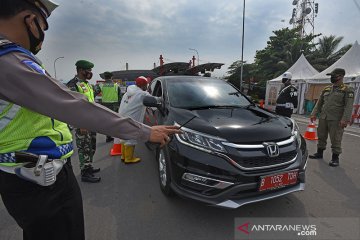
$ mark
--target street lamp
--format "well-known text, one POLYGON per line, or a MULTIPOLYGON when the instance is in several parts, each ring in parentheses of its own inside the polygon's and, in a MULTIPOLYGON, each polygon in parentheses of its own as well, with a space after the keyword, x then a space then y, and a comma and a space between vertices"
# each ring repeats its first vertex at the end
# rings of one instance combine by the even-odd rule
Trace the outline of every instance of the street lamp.
POLYGON ((65 57, 59 57, 55 59, 54 62, 54 74, 56 80, 56 65, 55 64, 58 59, 63 58, 65 57))
POLYGON ((243 66, 244 62, 243 60, 244 44, 244 31, 245 15, 245 0, 243 0, 243 13, 242 26, 243 24, 242 29, 242 45, 241 62, 241 67, 240 84, 240 91, 242 91, 243 74, 243 66))
POLYGON ((192 48, 189 48, 189 50, 195 51, 197 54, 198 66, 199 64, 199 55, 197 50, 192 48))

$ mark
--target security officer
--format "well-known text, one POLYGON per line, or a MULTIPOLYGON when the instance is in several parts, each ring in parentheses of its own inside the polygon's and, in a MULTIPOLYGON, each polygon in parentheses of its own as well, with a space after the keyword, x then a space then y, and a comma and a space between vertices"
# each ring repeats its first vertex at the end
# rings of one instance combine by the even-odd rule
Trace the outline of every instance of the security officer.
POLYGON ((290 118, 293 112, 293 108, 297 108, 298 102, 298 97, 297 90, 291 83, 292 76, 291 72, 286 72, 282 75, 282 79, 283 87, 279 93, 279 95, 276 102, 276 107, 275 112, 280 115, 285 116, 290 118))
POLYGON ((54 79, 42 68, 38 59, 33 55, 40 51, 44 39, 45 31, 48 27, 47 19, 57 6, 51 0, 0 0, 0 80, 1 84, 0 91, 0 195, 7 210, 23 230, 24 239, 31 240, 42 240, 46 239, 59 240, 84 240, 84 219, 81 193, 71 165, 70 158, 73 152, 72 143, 72 136, 65 122, 74 126, 83 128, 124 139, 136 139, 140 141, 149 141, 158 143, 162 146, 170 141, 169 134, 181 133, 177 127, 171 126, 160 126, 150 127, 135 121, 130 118, 124 118, 98 104, 89 103, 84 95, 71 91, 54 79))
MULTIPOLYGON (((96 132, 92 132, 82 128, 76 128, 75 132, 76 142, 80 164, 81 174, 81 181, 86 182, 95 183, 100 181, 101 177, 97 177, 93 174, 100 171, 100 168, 93 168, 92 164, 94 155, 96 151, 96 132)), ((94 102, 96 93, 94 93, 94 87, 88 82, 92 77, 92 69, 94 66, 94 64, 86 60, 78 60, 75 65, 77 71, 77 75, 71 80, 66 85, 73 91, 75 91, 85 95, 89 102, 94 102)))
POLYGON ((335 68, 332 72, 327 74, 331 76, 331 81, 332 85, 325 87, 322 92, 319 99, 312 112, 310 118, 313 123, 316 119, 317 115, 319 115, 319 122, 317 131, 319 140, 317 147, 317 152, 309 157, 313 159, 319 159, 323 158, 323 152, 326 148, 328 135, 330 135, 332 154, 332 158, 328 165, 335 167, 339 166, 339 155, 342 153, 341 144, 344 129, 350 122, 354 99, 354 89, 344 84, 343 79, 345 75, 345 70, 341 68, 335 68))
MULTIPOLYGON (((113 75, 112 73, 107 71, 103 73, 103 74, 105 81, 104 83, 100 85, 102 96, 101 104, 105 106, 111 110, 115 112, 118 112, 120 102, 121 98, 121 91, 119 85, 112 80, 113 75)), ((110 136, 107 136, 106 138, 106 142, 110 142, 114 139, 110 136)))

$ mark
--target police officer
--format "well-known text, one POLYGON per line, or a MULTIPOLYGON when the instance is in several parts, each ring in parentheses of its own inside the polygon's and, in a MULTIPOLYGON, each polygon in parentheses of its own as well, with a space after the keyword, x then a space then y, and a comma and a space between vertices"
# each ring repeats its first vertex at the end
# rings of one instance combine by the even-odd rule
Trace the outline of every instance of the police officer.
MULTIPOLYGON (((86 182, 95 183, 100 181, 101 177, 97 177, 93 174, 100 171, 100 168, 93 168, 92 164, 93 160, 96 150, 96 133, 82 128, 76 128, 75 131, 76 143, 78 150, 78 154, 80 163, 81 175, 81 181, 86 182)), ((94 87, 88 82, 92 77, 92 69, 94 66, 94 64, 86 60, 78 60, 75 65, 77 71, 77 75, 71 80, 66 85, 73 91, 79 92, 85 96, 89 102, 94 102, 96 93, 94 91, 94 87)))
MULTIPOLYGON (((112 80, 113 75, 112 73, 107 71, 103 73, 103 74, 105 81, 103 84, 100 84, 101 94, 102 92, 102 97, 101 104, 105 106, 111 110, 115 112, 118 112, 120 102, 121 98, 121 93, 119 85, 112 80)), ((114 139, 110 136, 107 136, 106 138, 106 142, 110 142, 114 139)))
POLYGON ((44 39, 45 31, 48 27, 47 19, 57 6, 51 0, 0 0, 0 80, 1 84, 0 91, 0 192, 2 200, 8 212, 23 230, 24 239, 30 240, 37 239, 68 240, 73 239, 84 240, 84 219, 81 193, 72 169, 70 158, 73 152, 72 143, 72 136, 65 122, 74 126, 124 139, 136 139, 140 141, 159 142, 162 146, 170 141, 169 134, 181 133, 175 126, 160 126, 150 127, 128 118, 124 118, 100 105, 88 102, 84 95, 71 91, 48 74, 42 67, 38 59, 33 55, 40 51, 44 39))
POLYGON ((354 99, 354 89, 344 84, 343 79, 345 75, 345 70, 341 68, 335 68, 331 73, 326 74, 330 76, 332 85, 325 87, 322 92, 319 99, 312 112, 310 118, 314 122, 319 114, 319 122, 317 131, 318 137, 317 152, 309 157, 313 159, 319 159, 323 158, 323 152, 326 148, 328 135, 330 135, 332 154, 332 158, 328 165, 335 167, 339 166, 339 155, 342 153, 341 144, 344 129, 350 122, 354 99))
POLYGON ((293 108, 297 108, 298 103, 298 99, 297 90, 291 83, 292 76, 291 72, 286 72, 282 75, 282 79, 283 87, 279 93, 279 95, 276 102, 276 107, 275 112, 280 115, 285 116, 290 118, 293 112, 293 108))

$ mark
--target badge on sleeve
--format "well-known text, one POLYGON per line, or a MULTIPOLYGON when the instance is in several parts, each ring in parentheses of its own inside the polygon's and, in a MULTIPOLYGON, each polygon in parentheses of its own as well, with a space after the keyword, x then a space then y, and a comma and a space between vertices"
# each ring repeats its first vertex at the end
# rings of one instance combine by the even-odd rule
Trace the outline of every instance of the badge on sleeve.
POLYGON ((352 92, 348 94, 348 98, 354 98, 354 92, 353 94, 352 92))
POLYGON ((27 66, 39 73, 45 75, 46 73, 44 69, 39 65, 35 62, 31 60, 23 60, 22 63, 23 63, 27 66))

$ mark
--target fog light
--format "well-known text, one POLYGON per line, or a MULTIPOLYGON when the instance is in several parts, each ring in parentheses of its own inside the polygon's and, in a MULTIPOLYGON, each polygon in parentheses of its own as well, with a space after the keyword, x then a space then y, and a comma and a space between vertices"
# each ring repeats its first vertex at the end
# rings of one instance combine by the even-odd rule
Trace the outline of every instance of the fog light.
POLYGON ((197 175, 189 173, 184 173, 182 177, 182 179, 187 181, 201 185, 202 185, 218 189, 224 189, 234 184, 235 183, 228 182, 210 178, 197 175))

